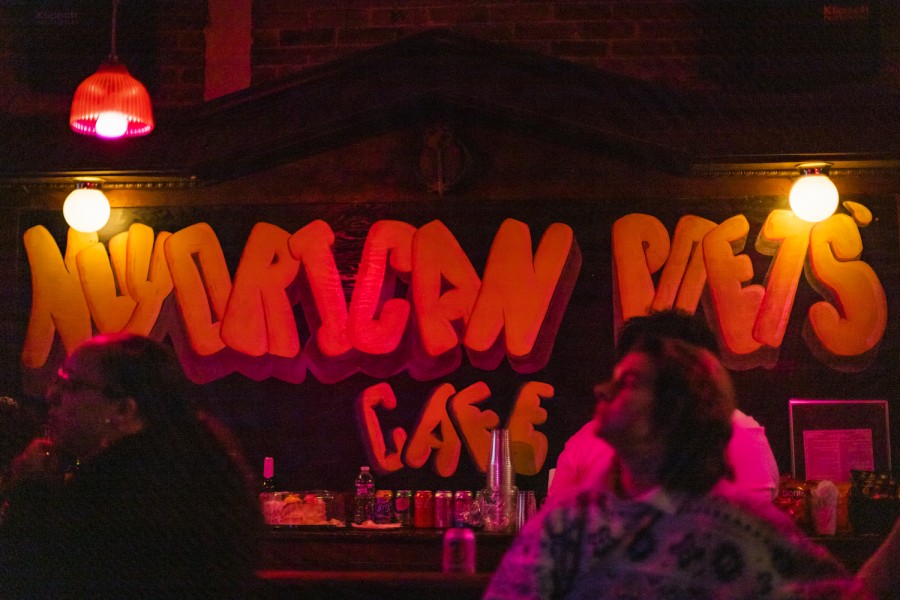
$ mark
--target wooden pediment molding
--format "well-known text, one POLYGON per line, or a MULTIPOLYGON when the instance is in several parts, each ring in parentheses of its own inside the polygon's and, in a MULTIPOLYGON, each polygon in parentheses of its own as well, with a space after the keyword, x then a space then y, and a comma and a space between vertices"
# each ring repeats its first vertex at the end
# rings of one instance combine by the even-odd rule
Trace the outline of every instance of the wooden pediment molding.
POLYGON ((64 120, 36 123, 5 118, 0 123, 10 141, 0 151, 0 178, 6 182, 47 180, 89 174, 115 179, 206 184, 248 174, 404 127, 443 121, 501 127, 635 165, 644 165, 673 174, 693 174, 732 169, 785 168, 813 157, 866 167, 897 167, 900 156, 899 105, 874 94, 869 102, 843 103, 843 114, 817 121, 808 117, 829 99, 819 94, 777 100, 723 94, 696 96, 530 52, 433 30, 229 95, 176 114, 159 115, 157 129, 149 137, 111 142, 75 135, 68 130, 64 120))

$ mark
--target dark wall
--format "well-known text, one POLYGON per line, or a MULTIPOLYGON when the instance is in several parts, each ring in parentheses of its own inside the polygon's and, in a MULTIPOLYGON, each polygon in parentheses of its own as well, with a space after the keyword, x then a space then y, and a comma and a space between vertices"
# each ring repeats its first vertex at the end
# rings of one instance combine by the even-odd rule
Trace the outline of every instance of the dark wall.
MULTIPOLYGON (((254 465, 261 464, 263 456, 275 456, 282 481, 290 487, 347 489, 359 465, 368 461, 353 408, 354 401, 367 386, 386 380, 399 398, 396 410, 379 412, 386 441, 392 427, 403 427, 411 435, 426 398, 438 384, 449 382, 458 390, 482 380, 490 387, 491 395, 481 408, 497 411, 504 423, 518 388, 527 381, 542 381, 554 386, 554 398, 541 402, 548 412, 547 423, 536 428, 549 436, 549 455, 539 475, 519 478, 520 488, 545 490, 547 469, 553 466, 566 439, 592 416, 591 386, 609 375, 613 362, 614 334, 610 232, 613 221, 629 213, 646 213, 661 220, 671 235, 679 218, 689 213, 718 222, 743 213, 751 224, 745 253, 752 259, 755 283, 763 285, 771 258, 754 251, 753 243, 768 212, 786 205, 785 197, 745 197, 710 200, 685 198, 618 198, 612 202, 585 198, 551 202, 538 198, 502 201, 486 197, 477 202, 423 195, 418 203, 367 202, 335 204, 166 206, 116 209, 104 236, 123 231, 134 221, 173 233, 197 222, 208 222, 217 234, 232 276, 253 224, 265 221, 292 232, 315 219, 324 219, 336 233, 335 253, 349 299, 364 237, 373 222, 393 218, 418 227, 439 218, 455 236, 480 275, 494 236, 503 220, 511 217, 528 224, 535 245, 551 222, 571 225, 584 260, 547 365, 535 373, 517 373, 505 359, 497 369, 476 369, 465 356, 459 369, 434 379, 417 380, 404 370, 385 378, 359 373, 333 383, 321 383, 311 373, 299 384, 271 378, 259 382, 240 374, 231 374, 200 386, 206 406, 236 431, 254 465)), ((898 357, 898 234, 895 200, 891 197, 852 197, 872 210, 876 220, 861 232, 864 248, 861 259, 874 268, 888 297, 888 327, 872 364, 858 373, 838 372, 818 361, 800 336, 808 307, 823 298, 802 278, 784 340, 774 367, 733 371, 743 409, 767 428, 782 473, 790 470, 788 402, 791 398, 846 399, 884 399, 897 407, 896 364, 898 357)), ((433 474, 430 462, 422 469, 405 468, 379 478, 379 484, 391 488, 465 489, 479 487, 484 481, 464 449, 456 474, 447 481, 433 474)), ((61 251, 65 248, 65 226, 57 210, 28 210, 21 213, 18 238, 29 227, 42 224, 54 234, 61 251)), ((24 252, 20 251, 17 301, 23 315, 28 313, 30 278, 24 252)), ((24 383, 35 392, 44 373, 24 371, 24 383)), ((153 335, 163 337, 173 333, 162 317, 153 335)), ((297 309, 298 327, 303 328, 302 312, 297 309)), ((25 323, 19 323, 17 335, 23 335, 25 323)), ((165 309, 174 312, 174 297, 165 309)))

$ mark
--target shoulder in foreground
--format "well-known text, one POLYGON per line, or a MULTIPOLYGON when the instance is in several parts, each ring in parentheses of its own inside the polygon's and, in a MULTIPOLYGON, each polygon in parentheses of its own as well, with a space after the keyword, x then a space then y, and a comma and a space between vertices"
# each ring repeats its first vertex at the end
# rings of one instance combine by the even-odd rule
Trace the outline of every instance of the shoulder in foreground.
POLYGON ((563 507, 570 507, 582 505, 598 498, 604 492, 600 482, 592 477, 589 480, 570 487, 557 487, 552 495, 547 495, 541 510, 563 507))
POLYGON ((745 413, 739 409, 735 408, 732 414, 732 426, 750 429, 755 428, 762 428, 762 425, 753 417, 745 413))
POLYGON ((709 498, 717 498, 734 506, 738 509, 751 515, 769 521, 777 527, 792 531, 797 529, 790 517, 772 503, 755 494, 748 494, 745 489, 731 481, 724 479, 718 482, 709 494, 709 498))
POLYGON ((830 555, 824 548, 817 545, 804 534, 787 514, 770 502, 765 501, 756 496, 746 494, 731 482, 723 480, 718 483, 710 494, 704 498, 704 502, 717 505, 739 521, 743 522, 744 526, 753 528, 759 533, 771 539, 779 539, 818 558, 830 559, 830 555))

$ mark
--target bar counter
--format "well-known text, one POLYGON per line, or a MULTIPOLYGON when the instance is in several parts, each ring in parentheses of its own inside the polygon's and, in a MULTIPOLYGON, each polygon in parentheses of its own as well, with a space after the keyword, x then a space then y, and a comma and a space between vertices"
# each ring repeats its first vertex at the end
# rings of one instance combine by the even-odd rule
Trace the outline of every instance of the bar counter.
POLYGON ((476 600, 481 598, 490 578, 514 536, 510 534, 476 532, 477 573, 473 575, 442 574, 443 531, 435 529, 364 530, 348 528, 272 528, 267 534, 262 545, 262 565, 258 572, 265 600, 277 600, 290 598, 333 599, 365 599, 476 600))
MULTIPOLYGON (((350 571, 441 572, 443 531, 438 529, 412 529, 368 530, 349 528, 273 528, 267 533, 262 546, 262 570, 275 570, 350 571)), ((493 533, 478 531, 476 535, 477 572, 493 573, 514 536, 510 534, 493 533)))
MULTIPOLYGON (((477 571, 476 575, 448 575, 442 573, 442 549, 443 531, 434 529, 363 530, 350 528, 299 528, 274 528, 268 531, 262 544, 262 563, 258 572, 266 599, 297 598, 374 598, 438 600, 480 598, 489 580, 514 537, 510 534, 476 532, 477 571)), ((840 534, 833 536, 814 536, 813 540, 826 548, 852 572, 856 571, 885 539, 881 534, 840 534)))

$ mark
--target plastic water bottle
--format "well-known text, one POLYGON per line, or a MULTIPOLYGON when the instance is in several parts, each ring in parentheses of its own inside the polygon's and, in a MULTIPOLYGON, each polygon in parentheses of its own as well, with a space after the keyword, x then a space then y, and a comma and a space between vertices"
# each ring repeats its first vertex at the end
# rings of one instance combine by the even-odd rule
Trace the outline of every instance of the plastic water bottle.
POLYGON ((356 492, 354 510, 354 523, 361 524, 365 521, 369 520, 373 520, 374 515, 375 495, 375 483, 369 466, 362 466, 358 475, 355 481, 355 488, 356 492))

